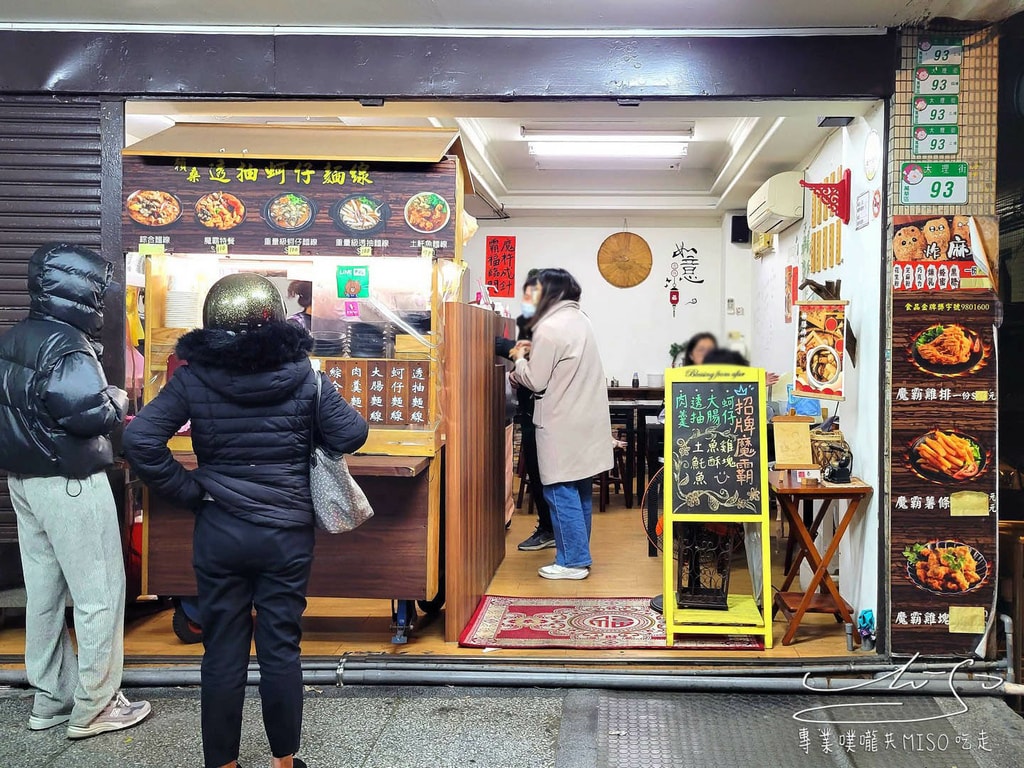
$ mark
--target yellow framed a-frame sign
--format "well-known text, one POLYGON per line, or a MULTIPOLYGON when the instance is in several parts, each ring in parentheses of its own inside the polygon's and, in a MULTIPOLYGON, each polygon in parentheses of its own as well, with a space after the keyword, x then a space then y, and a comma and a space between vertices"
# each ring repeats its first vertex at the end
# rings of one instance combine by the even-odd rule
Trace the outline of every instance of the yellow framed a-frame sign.
POLYGON ((710 365, 667 369, 665 373, 665 476, 663 498, 663 595, 667 645, 672 646, 676 634, 739 634, 763 636, 766 649, 772 646, 770 543, 768 496, 766 393, 765 370, 747 367, 710 365), (674 540, 683 524, 704 524, 744 524, 748 533, 759 532, 760 537, 748 536, 747 541, 757 540, 760 546, 751 561, 760 575, 752 573, 752 594, 727 594, 725 609, 679 608, 674 540))

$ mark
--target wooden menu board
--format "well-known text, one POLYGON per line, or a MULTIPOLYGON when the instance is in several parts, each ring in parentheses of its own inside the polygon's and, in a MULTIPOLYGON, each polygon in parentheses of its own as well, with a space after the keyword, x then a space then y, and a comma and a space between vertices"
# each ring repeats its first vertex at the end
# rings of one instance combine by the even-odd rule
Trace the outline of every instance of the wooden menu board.
POLYGON ((346 358, 321 360, 321 365, 338 392, 374 427, 406 426, 424 429, 427 424, 429 366, 428 362, 346 358))
POLYGON ((167 252, 272 255, 422 256, 424 247, 432 249, 436 255, 454 255, 457 236, 457 164, 453 158, 434 164, 363 163, 149 157, 123 157, 123 190, 122 213, 125 250, 135 250, 142 246, 162 246, 167 252))
POLYGON ((409 363, 402 361, 387 360, 386 384, 387 400, 386 423, 390 425, 404 425, 409 423, 410 412, 409 407, 410 384, 409 377, 409 363))
POLYGON ((672 514, 714 516, 761 515, 763 499, 767 499, 767 466, 764 371, 752 368, 708 365, 674 369, 669 372, 666 419, 666 466, 671 467, 671 509, 672 514))
POLYGON ((371 427, 377 427, 384 426, 387 422, 388 401, 387 382, 387 367, 388 361, 382 360, 368 360, 366 385, 368 401, 366 418, 371 427))
POLYGON ((997 488, 997 373, 994 331, 997 301, 988 291, 895 293, 893 299, 891 492, 890 497, 890 632, 892 653, 968 657, 977 649, 993 616, 996 596, 997 488))

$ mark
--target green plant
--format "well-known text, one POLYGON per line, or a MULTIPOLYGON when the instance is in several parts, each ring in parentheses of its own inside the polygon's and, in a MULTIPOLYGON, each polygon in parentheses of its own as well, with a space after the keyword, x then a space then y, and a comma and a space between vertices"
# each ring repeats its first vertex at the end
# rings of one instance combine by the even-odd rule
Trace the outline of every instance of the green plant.
POLYGON ((670 347, 669 352, 670 358, 673 362, 678 355, 685 351, 685 344, 673 343, 670 347))

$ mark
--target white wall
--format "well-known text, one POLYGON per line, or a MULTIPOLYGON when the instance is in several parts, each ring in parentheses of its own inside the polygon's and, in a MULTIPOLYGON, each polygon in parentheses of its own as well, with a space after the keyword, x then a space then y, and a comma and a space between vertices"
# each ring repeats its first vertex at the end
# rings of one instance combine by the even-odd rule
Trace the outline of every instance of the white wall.
MULTIPOLYGON (((485 239, 488 234, 516 235, 516 271, 517 292, 530 268, 561 267, 572 273, 582 287, 581 306, 593 322, 607 378, 616 377, 627 386, 635 370, 644 384, 648 373, 662 373, 671 363, 668 350, 673 342, 683 342, 696 332, 709 331, 720 336, 723 330, 722 232, 720 227, 629 227, 647 241, 653 251, 653 269, 643 284, 625 289, 614 287, 601 276, 597 266, 597 251, 606 237, 622 229, 616 226, 598 227, 522 226, 514 220, 499 222, 480 221, 480 229, 463 252, 470 269, 470 298, 474 297, 484 276, 485 239), (681 301, 673 318, 665 281, 669 274, 674 251, 681 242, 699 252, 701 285, 679 282, 681 301), (685 303, 696 297, 696 305, 685 303)), ((513 315, 518 315, 520 298, 505 301, 513 315)))
MULTIPOLYGON (((722 235, 723 307, 722 334, 719 340, 722 346, 730 346, 730 335, 744 347, 745 355, 757 366, 753 334, 755 281, 755 261, 752 255, 750 244, 737 245, 731 242, 731 220, 733 215, 746 216, 746 211, 728 212, 723 218, 722 235), (728 302, 733 299, 733 310, 729 311, 728 302)), ((769 368, 774 371, 785 369, 769 368)))
MULTIPOLYGON (((842 263, 837 267, 809 276, 821 284, 828 280, 842 280, 842 298, 849 300, 848 323, 858 340, 857 365, 847 364, 845 401, 838 405, 841 428, 854 454, 854 473, 876 489, 869 502, 855 520, 843 541, 839 558, 841 594, 853 605, 856 613, 864 609, 877 610, 879 500, 882 492, 879 465, 880 430, 881 331, 879 324, 882 290, 882 217, 873 218, 867 227, 856 230, 856 196, 883 187, 884 166, 880 163, 874 179, 869 181, 865 172, 865 144, 872 129, 884 137, 884 113, 881 105, 846 128, 836 130, 804 168, 807 181, 819 181, 840 166, 852 171, 851 223, 842 227, 842 263)), ((785 266, 799 265, 801 281, 808 276, 808 234, 810 230, 810 193, 805 191, 805 219, 776 237, 776 251, 758 260, 755 272, 754 354, 752 362, 779 371, 792 371, 795 339, 794 325, 784 323, 785 266)), ((805 290, 800 298, 811 299, 815 296, 805 290)))

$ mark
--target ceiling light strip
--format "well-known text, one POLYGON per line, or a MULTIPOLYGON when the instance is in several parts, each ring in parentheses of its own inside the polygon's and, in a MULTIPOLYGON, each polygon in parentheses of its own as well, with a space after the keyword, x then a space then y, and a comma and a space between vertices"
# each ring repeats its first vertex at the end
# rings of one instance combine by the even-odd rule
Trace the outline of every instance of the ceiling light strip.
POLYGON ((575 128, 571 127, 549 128, 541 128, 521 126, 520 133, 523 138, 535 142, 623 142, 638 143, 647 142, 664 144, 669 143, 682 143, 692 139, 694 135, 694 125, 673 129, 648 130, 642 129, 616 128, 575 128))
POLYGON ((592 158, 596 159, 619 158, 678 159, 687 156, 688 143, 678 141, 658 143, 648 142, 613 141, 595 142, 591 141, 574 143, 561 141, 547 142, 529 141, 529 155, 540 158, 592 158))

